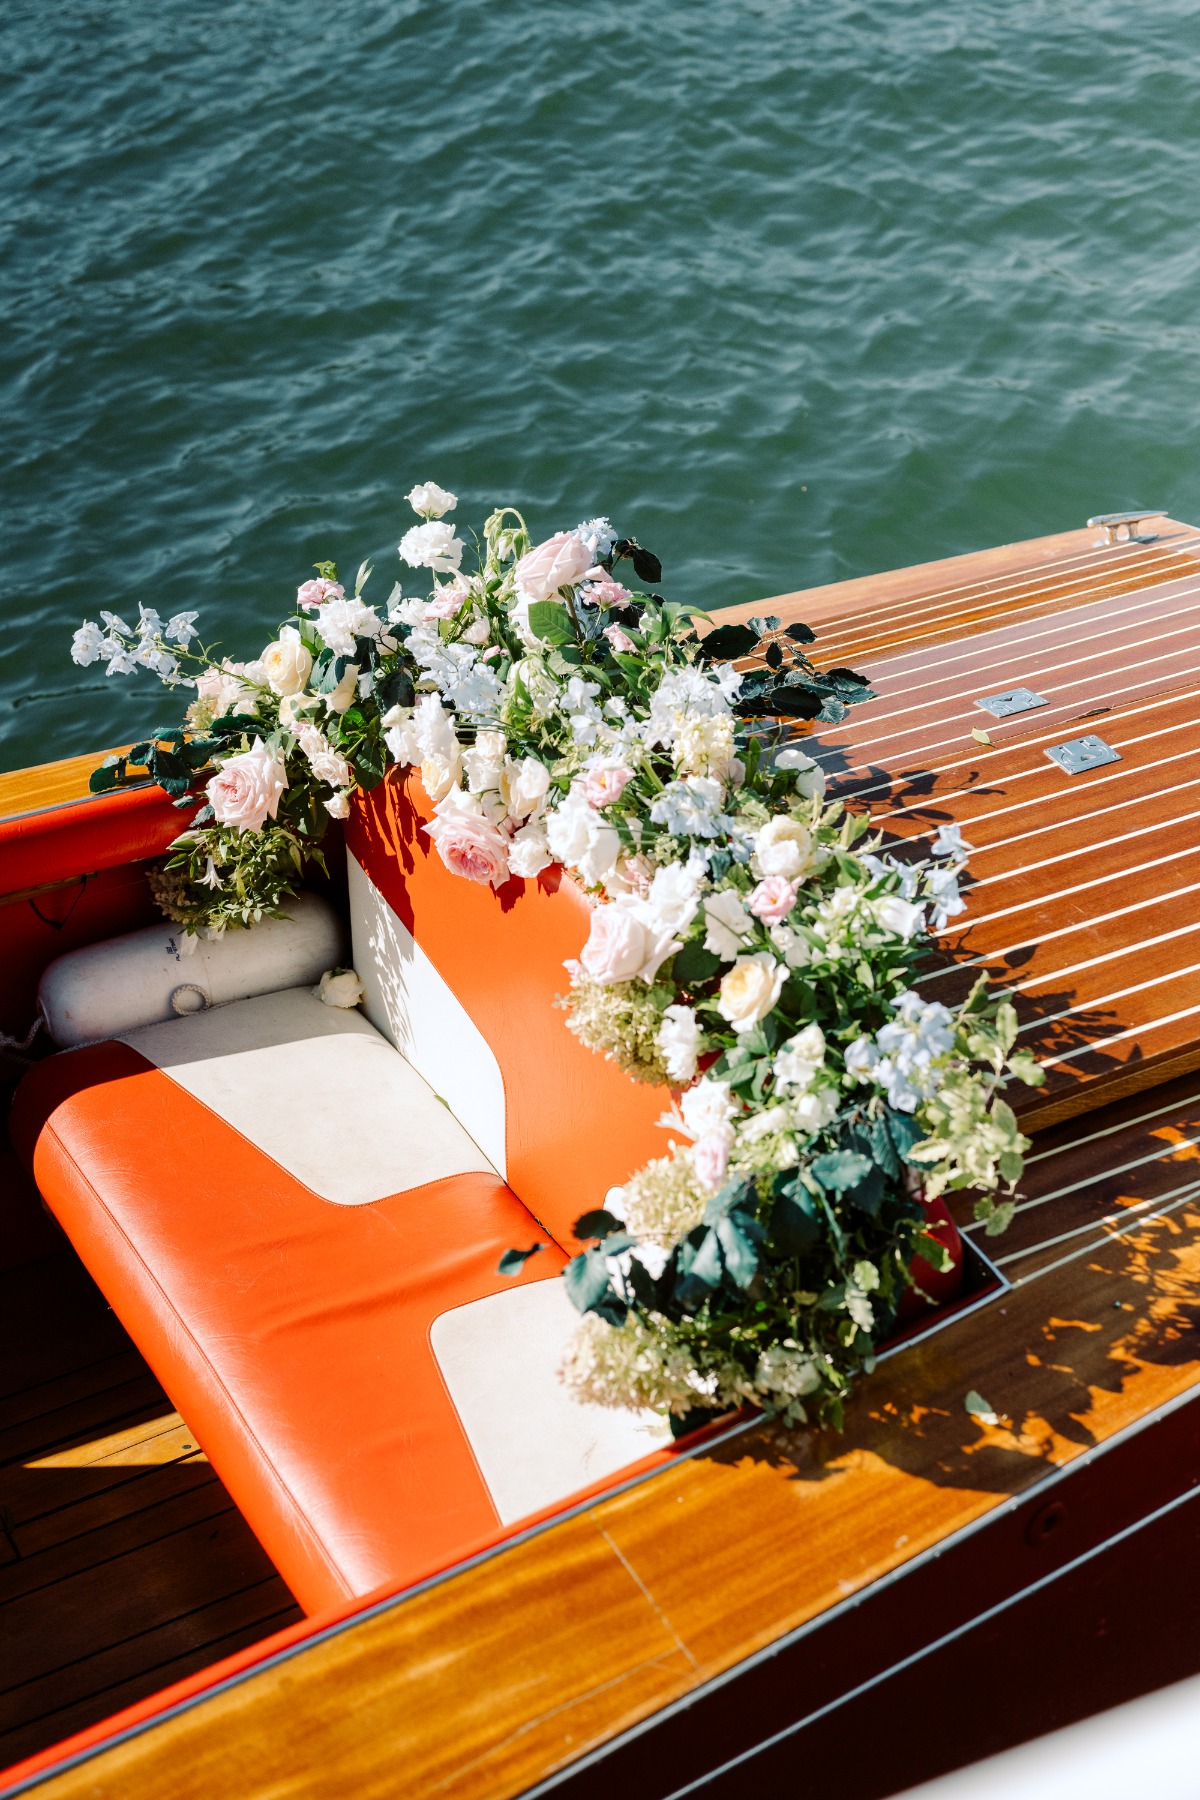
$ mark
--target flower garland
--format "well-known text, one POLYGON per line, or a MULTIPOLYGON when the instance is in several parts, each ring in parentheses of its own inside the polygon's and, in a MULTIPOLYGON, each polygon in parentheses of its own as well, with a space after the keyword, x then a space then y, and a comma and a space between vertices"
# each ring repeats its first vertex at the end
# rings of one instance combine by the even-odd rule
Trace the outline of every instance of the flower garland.
MULTIPOLYGON (((584 1245, 563 1276, 582 1318, 561 1373, 580 1400, 669 1411, 675 1421, 749 1401, 798 1423, 809 1405, 837 1421, 849 1385, 893 1325, 916 1256, 945 1265, 921 1199, 970 1188, 989 1233, 1005 1229, 1027 1142, 1000 1093, 1009 1080, 1040 1081, 1030 1054, 1015 1051, 1016 1013, 979 984, 957 1011, 924 999, 912 984, 928 935, 964 909, 957 883, 969 851, 956 826, 942 826, 922 859, 884 855, 866 820, 826 801, 824 773, 797 743, 796 720, 836 721, 871 689, 850 669, 816 670, 805 651, 815 634, 772 617, 696 632, 697 611, 654 594, 659 561, 600 517, 534 546, 519 513, 501 508, 486 521, 473 574, 463 572, 465 543, 446 518, 457 498, 429 482, 408 495, 420 521, 400 541, 403 561, 433 573, 432 591, 416 598, 394 586, 383 611, 364 600, 365 563, 349 596, 330 563, 298 588, 295 614, 256 661, 238 664, 198 647, 194 612, 163 620, 144 606, 134 628, 109 611, 74 634, 73 659, 122 674, 140 666, 195 691, 183 726, 159 732, 94 772, 97 792, 152 775, 184 808, 201 803, 154 882, 161 908, 189 932, 217 933, 277 912, 357 788, 371 789, 391 764, 416 767, 435 809, 427 833, 452 873, 493 887, 561 863, 594 897, 591 925, 562 1002, 571 1031, 638 1080, 675 1087, 667 1148, 576 1224, 584 1245), (765 646, 762 666, 743 673, 731 661, 765 646), (617 578, 627 562, 637 591, 617 578)), ((539 1245, 507 1253, 501 1268, 515 1273, 539 1245)))

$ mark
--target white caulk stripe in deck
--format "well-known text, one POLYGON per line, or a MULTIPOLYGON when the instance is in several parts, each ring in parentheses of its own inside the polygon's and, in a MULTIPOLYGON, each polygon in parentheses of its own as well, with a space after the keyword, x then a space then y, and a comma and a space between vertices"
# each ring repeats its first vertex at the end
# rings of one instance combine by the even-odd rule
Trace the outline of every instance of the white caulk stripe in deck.
MULTIPOLYGON (((1104 1127, 1051 1149, 1037 1152, 1025 1158, 1026 1169, 1035 1163, 1074 1153, 1085 1146, 1111 1136, 1132 1130, 1166 1113, 1177 1113, 1200 1100, 1200 1088, 1188 1095, 1165 1102, 1146 1112, 1116 1124, 1104 1127)), ((1163 1153, 1168 1152, 1176 1146, 1166 1145, 1163 1153)))
POLYGON ((1019 1027, 1018 1035, 1039 1030, 1059 1020, 1070 1018, 1079 1013, 1102 1007, 1121 999, 1167 982, 1171 982, 1200 972, 1200 962, 1183 967, 1170 969, 1160 975, 1109 993, 1077 1001, 1071 1006, 1055 1013, 1039 1016, 1019 1027))
POLYGON ((1142 1201, 1132 1202, 1118 1211, 1090 1221, 1003 1256, 995 1256, 991 1258, 997 1267, 1004 1267, 1019 1261, 1023 1261, 1073 1239, 1090 1234, 1104 1234, 1107 1227, 1122 1224, 1138 1214, 1163 1205, 1165 1200, 1183 1201, 1200 1193, 1200 1182, 1193 1181, 1169 1191, 1167 1196, 1158 1195, 1142 1201))
POLYGON ((1170 1025, 1200 1015, 1200 1004, 1125 1029, 1072 1050, 1041 1060, 1041 1067, 1046 1068, 1060 1066, 1081 1056, 1102 1051, 1131 1037, 1145 1037, 1170 1025))

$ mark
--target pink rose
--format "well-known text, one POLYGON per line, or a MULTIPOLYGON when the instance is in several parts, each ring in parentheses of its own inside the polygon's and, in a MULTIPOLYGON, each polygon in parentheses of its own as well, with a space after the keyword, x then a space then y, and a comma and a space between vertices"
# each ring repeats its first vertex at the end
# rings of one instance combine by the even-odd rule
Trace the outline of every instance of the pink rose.
POLYGON ((624 765, 615 767, 596 767, 587 772, 583 784, 584 797, 591 807, 599 809, 619 800, 628 782, 633 777, 633 770, 624 765))
POLYGON ((425 609, 425 620, 452 618, 457 615, 468 596, 469 591, 466 587, 452 584, 437 590, 425 609))
POLYGON ((341 584, 322 578, 312 578, 299 586, 297 592, 297 606, 302 609, 314 610, 329 601, 344 598, 344 588, 341 584))
POLYGON ((518 586, 534 600, 549 600, 557 597, 562 588, 574 586, 592 565, 592 554, 575 533, 560 532, 526 554, 516 565, 514 573, 518 586))
POLYGON ((602 634, 608 641, 615 653, 626 654, 635 652, 637 648, 632 639, 616 624, 612 624, 606 628, 602 634))
POLYGON ((608 607, 621 606, 630 596, 630 591, 612 578, 599 565, 587 571, 586 585, 581 596, 587 604, 608 607))
POLYGON ((229 758, 220 765, 218 772, 207 784, 206 793, 218 824, 232 825, 243 831, 260 832, 267 817, 276 818, 280 797, 288 785, 285 767, 267 748, 257 737, 251 750, 229 758))
POLYGON ((719 1188, 724 1180, 727 1168, 732 1138, 728 1132, 714 1132, 701 1137, 692 1145, 691 1154, 693 1166, 702 1185, 711 1191, 719 1188))
POLYGON ((452 789, 438 805, 438 816, 423 829, 436 845, 443 862, 451 873, 481 884, 502 885, 509 875, 508 838, 484 816, 481 810, 473 810, 463 802, 474 797, 464 796, 460 790, 452 789))
POLYGON ((764 878, 753 891, 747 903, 750 911, 767 924, 771 925, 783 922, 790 914, 796 903, 798 884, 778 875, 771 875, 764 878))
POLYGON ((637 976, 646 960, 647 947, 645 928, 628 910, 614 905, 603 905, 593 910, 589 937, 580 955, 580 963, 587 974, 602 983, 614 983, 630 980, 637 976))

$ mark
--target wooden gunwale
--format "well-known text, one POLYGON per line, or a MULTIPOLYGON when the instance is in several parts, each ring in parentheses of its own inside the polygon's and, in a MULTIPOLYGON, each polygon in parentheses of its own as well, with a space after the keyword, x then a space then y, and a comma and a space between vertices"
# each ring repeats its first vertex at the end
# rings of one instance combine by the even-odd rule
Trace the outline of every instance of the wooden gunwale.
MULTIPOLYGON (((52 1800, 172 1797, 392 1795, 401 1769, 406 1796, 514 1797, 561 1783, 574 1794, 610 1791, 615 1771, 631 1797, 665 1794, 656 1747, 672 1746, 672 1782, 683 1786, 700 1725, 784 1651, 806 1671, 806 1698, 789 1697, 793 1720, 832 1683, 835 1696, 938 1626, 937 1606, 956 1608, 959 1624, 1166 1503, 1162 1468, 1129 1447, 1191 1405, 1200 1377, 1200 1349, 1188 1335, 1200 1285, 1200 1083, 1187 1079, 1109 1107, 1102 1127, 1052 1127, 1036 1146, 1012 1238, 998 1245, 1014 1289, 895 1355, 860 1387, 841 1438, 758 1423, 408 1594, 391 1598, 211 1690, 186 1694, 169 1715, 127 1721, 131 1734, 63 1769, 28 1773, 52 1800), (938 1603, 868 1644, 857 1630, 857 1663, 825 1672, 813 1638, 833 1644, 859 1604, 884 1605, 888 1593, 927 1594, 936 1574, 938 1603), (1043 1554, 1025 1532, 1052 1492, 1091 1492, 1106 1464, 1123 1468, 1117 1523, 1110 1477, 1105 1505, 1080 1507, 1068 1538, 1043 1554), (970 1387, 987 1396, 1000 1422, 978 1423, 962 1407, 970 1387), (939 1571, 968 1570, 960 1597, 939 1571)), ((818 621, 869 605, 884 611, 931 587, 1003 587, 1034 568, 1110 566, 1083 531, 733 610, 727 618, 770 610, 818 621)), ((720 1717, 720 1745, 740 1755, 767 1733, 759 1707, 720 1717)), ((0 811, 27 806, 17 777, 4 777, 0 811)), ((1163 549, 1195 534, 1168 521, 1163 549)), ((33 791, 64 793, 43 770, 33 791)), ((1200 1471, 1172 1468, 1177 1489, 1200 1471)))

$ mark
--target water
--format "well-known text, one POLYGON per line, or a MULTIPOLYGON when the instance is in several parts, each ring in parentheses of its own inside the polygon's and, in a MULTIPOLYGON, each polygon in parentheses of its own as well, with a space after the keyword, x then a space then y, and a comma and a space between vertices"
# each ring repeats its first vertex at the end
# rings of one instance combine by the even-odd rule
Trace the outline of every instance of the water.
POLYGON ((955 0, 491 0, 192 0, 187 7, 143 0, 8 0, 0 16, 0 319, 3 588, 0 646, 0 768, 122 741, 165 713, 157 683, 75 671, 65 658, 71 629, 102 606, 200 607, 204 627, 237 654, 255 653, 315 558, 375 556, 390 583, 409 484, 429 476, 459 492, 469 521, 499 499, 521 501, 539 532, 603 509, 663 556, 667 592, 714 606, 1080 524, 1088 514, 1139 503, 1200 519, 1197 412, 1200 119, 1196 10, 1190 0, 955 0))

